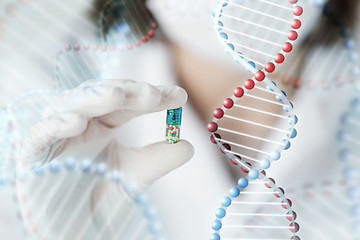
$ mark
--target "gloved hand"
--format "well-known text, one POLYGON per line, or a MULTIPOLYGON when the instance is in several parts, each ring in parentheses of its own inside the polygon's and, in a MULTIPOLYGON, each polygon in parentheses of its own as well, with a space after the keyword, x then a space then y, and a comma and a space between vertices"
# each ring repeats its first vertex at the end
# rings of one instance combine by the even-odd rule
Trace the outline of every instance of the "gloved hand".
POLYGON ((117 131, 124 123, 135 117, 148 113, 169 109, 177 108, 185 104, 188 95, 182 88, 175 86, 153 86, 149 84, 126 80, 105 80, 101 82, 90 80, 85 82, 78 87, 61 93, 49 102, 41 120, 30 128, 24 142, 22 154, 26 160, 25 166, 31 163, 46 163, 55 158, 73 157, 76 159, 85 157, 93 161, 105 161, 108 166, 120 170, 139 183, 146 185, 185 163, 193 156, 193 147, 188 141, 182 140, 175 144, 169 144, 163 141, 143 147, 132 148, 124 147, 115 139, 117 131))
MULTIPOLYGON (((15 109, 33 112, 33 119, 38 119, 36 124, 30 123, 22 128, 29 128, 24 138, 19 156, 23 158, 22 167, 31 166, 35 163, 46 164, 56 158, 57 162, 70 157, 79 160, 87 159, 95 163, 105 163, 109 170, 118 170, 141 186, 145 186, 174 169, 187 162, 193 156, 193 146, 184 139, 173 145, 163 141, 142 147, 131 148, 123 146, 116 140, 117 131, 124 123, 133 118, 143 114, 180 107, 187 101, 187 95, 183 88, 172 86, 152 86, 146 83, 142 83, 126 80, 105 80, 101 82, 89 80, 74 89, 68 90, 56 95, 51 94, 38 100, 31 102, 32 98, 27 99, 27 105, 15 109)), ((111 184, 111 181, 78 171, 61 171, 57 174, 46 174, 17 183, 17 192, 21 211, 27 231, 39 237, 44 237, 48 239, 75 239, 120 239, 125 239, 132 226, 140 220, 145 221, 143 211, 140 207, 134 206, 132 198, 117 185, 111 184), (124 221, 127 215, 128 221, 124 221)), ((145 224, 145 233, 149 231, 145 224)), ((135 136, 138 129, 134 129, 135 136)))

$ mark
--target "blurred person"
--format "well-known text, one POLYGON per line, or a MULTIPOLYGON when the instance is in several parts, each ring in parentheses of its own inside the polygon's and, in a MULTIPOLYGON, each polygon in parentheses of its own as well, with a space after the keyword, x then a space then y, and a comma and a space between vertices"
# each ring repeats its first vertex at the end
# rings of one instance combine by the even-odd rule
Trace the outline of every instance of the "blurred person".
MULTIPOLYGON (((115 68, 109 70, 107 77, 113 79, 132 79, 137 81, 150 82, 154 87, 141 83, 111 80, 105 83, 110 87, 109 91, 115 99, 121 95, 143 89, 150 100, 145 105, 146 99, 137 98, 139 104, 135 108, 148 107, 131 117, 154 111, 164 110, 168 107, 179 107, 186 102, 186 94, 180 88, 156 87, 156 85, 180 84, 188 92, 190 101, 184 108, 184 115, 182 136, 191 142, 195 149, 195 156, 190 162, 156 181, 150 189, 150 193, 158 206, 164 221, 164 227, 170 239, 200 239, 209 237, 213 211, 217 208, 219 200, 228 189, 235 184, 235 180, 240 174, 234 171, 229 172, 230 164, 222 160, 217 148, 210 143, 208 133, 204 127, 211 117, 212 112, 232 90, 233 86, 240 85, 246 79, 247 73, 239 64, 233 63, 231 58, 225 54, 211 27, 211 16, 185 19, 161 7, 162 1, 150 0, 147 4, 159 23, 165 37, 148 43, 135 51, 127 53, 119 60, 119 69, 115 68), (167 100, 154 100, 154 96, 159 94, 167 100), (165 101, 160 106, 150 104, 165 101), (222 79, 228 79, 225 83, 222 79)), ((151 115, 125 123, 130 118, 117 113, 110 116, 112 108, 104 114, 99 114, 96 110, 103 107, 107 101, 91 100, 77 109, 69 109, 80 114, 84 112, 81 108, 95 110, 90 120, 85 118, 79 131, 70 128, 66 141, 76 145, 58 150, 56 156, 74 155, 79 157, 85 153, 76 153, 77 147, 83 144, 85 151, 95 144, 99 147, 91 157, 94 161, 101 159, 124 170, 133 177, 147 184, 188 161, 192 155, 192 146, 183 140, 178 144, 167 146, 160 142, 140 154, 130 155, 124 154, 122 145, 129 146, 133 144, 140 146, 161 140, 163 135, 163 114, 151 115), (155 146, 160 147, 165 154, 148 157, 155 162, 148 163, 145 156, 156 152, 155 146), (133 155, 134 161, 127 159, 121 167, 122 159, 133 155), (93 125, 93 118, 100 119, 101 125, 93 125), (88 135, 89 142, 77 141, 88 135), (147 136, 137 137, 140 132, 147 136), (96 144, 105 140, 107 144, 96 144), (146 159, 141 163, 135 159, 146 159), (104 135, 109 129, 112 134, 104 135), (121 129, 117 129, 118 124, 123 125, 121 129), (144 163, 148 165, 143 169, 144 163)), ((339 113, 333 110, 340 109, 346 98, 342 99, 331 107, 324 109, 324 105, 335 92, 308 91, 304 88, 294 91, 290 88, 290 95, 300 120, 298 127, 299 137, 293 141, 294 148, 283 154, 281 162, 269 169, 269 174, 286 186, 295 186, 304 181, 303 176, 305 172, 309 180, 327 179, 328 175, 340 177, 337 169, 335 149, 328 151, 334 144, 331 130, 336 126, 339 113), (323 126, 315 133, 313 132, 314 126, 323 126), (309 146, 308 140, 312 139, 313 143, 309 146)), ((313 23, 321 18, 322 9, 317 9, 304 16, 303 37, 299 45, 311 34, 320 34, 313 23)), ((338 5, 339 16, 349 17, 348 25, 354 24, 356 13, 350 1, 329 0, 329 4, 338 5)), ((35 88, 49 84, 41 79, 35 88)), ((38 161, 45 163, 52 160, 51 156, 38 161)), ((87 5, 86 18, 92 9, 87 5)), ((95 6, 99 7, 103 1, 95 1, 95 6)), ((285 66, 291 65, 290 57, 285 66)), ((286 71, 284 66, 278 71, 286 71)), ((103 97, 109 96, 105 90, 103 97)), ((87 34, 95 39, 91 32, 87 34)), ((297 58, 294 52, 292 58, 297 58)))

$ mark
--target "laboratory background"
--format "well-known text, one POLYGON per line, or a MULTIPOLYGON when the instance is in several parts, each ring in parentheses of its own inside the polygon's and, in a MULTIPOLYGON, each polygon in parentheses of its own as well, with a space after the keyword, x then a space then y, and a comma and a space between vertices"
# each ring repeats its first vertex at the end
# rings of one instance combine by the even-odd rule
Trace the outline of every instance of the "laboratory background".
POLYGON ((360 154, 360 48, 360 2, 352 0, 48 0, 0 0, 0 240, 197 240, 201 239, 220 240, 356 240, 360 238, 360 154))

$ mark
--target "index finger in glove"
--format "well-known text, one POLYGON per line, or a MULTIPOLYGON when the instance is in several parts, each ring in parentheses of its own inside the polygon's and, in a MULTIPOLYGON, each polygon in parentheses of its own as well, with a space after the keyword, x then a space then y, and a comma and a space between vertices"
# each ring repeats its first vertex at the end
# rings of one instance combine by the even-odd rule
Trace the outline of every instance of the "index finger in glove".
MULTIPOLYGON (((130 80, 104 80, 94 85, 97 87, 101 87, 116 88, 121 89, 121 91, 124 95, 124 100, 120 107, 112 110, 114 111, 118 110, 127 111, 131 113, 147 113, 161 111, 161 110, 177 108, 185 104, 187 100, 187 95, 186 91, 182 88, 177 86, 154 86, 148 83, 143 83, 130 80)), ((88 81, 78 87, 86 87, 91 86, 95 83, 92 81, 88 81)))
POLYGON ((187 94, 185 90, 176 86, 153 86, 147 83, 141 83, 129 80, 105 80, 101 82, 96 82, 93 80, 88 80, 77 88, 69 90, 61 94, 56 100, 58 107, 48 109, 44 116, 45 117, 56 115, 60 112, 72 112, 89 119, 91 118, 104 116, 104 122, 109 118, 117 118, 117 121, 123 122, 132 117, 142 114, 180 107, 187 101, 187 94))
MULTIPOLYGON (((177 108, 185 104, 187 100, 187 94, 185 90, 176 86, 153 86, 147 83, 140 83, 129 80, 105 80, 100 83, 96 83, 95 90, 98 88, 115 89, 118 91, 112 91, 113 94, 117 92, 123 94, 122 102, 117 104, 112 103, 106 108, 102 105, 100 100, 96 101, 92 101, 93 103, 87 111, 88 115, 99 116, 99 112, 104 113, 105 109, 107 114, 103 114, 99 119, 103 124, 109 127, 114 127, 118 126, 132 118, 144 114, 169 109, 177 108)), ((94 85, 94 82, 90 81, 78 86, 85 88, 94 85)), ((107 102, 112 102, 111 98, 107 98, 107 102)), ((113 97, 116 102, 116 93, 113 97)))

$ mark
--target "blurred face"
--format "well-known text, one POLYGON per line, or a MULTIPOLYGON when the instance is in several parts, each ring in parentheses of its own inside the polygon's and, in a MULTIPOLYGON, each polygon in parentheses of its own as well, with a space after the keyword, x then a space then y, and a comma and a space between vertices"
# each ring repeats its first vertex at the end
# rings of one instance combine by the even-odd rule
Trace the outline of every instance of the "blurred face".
MULTIPOLYGON (((232 64, 232 59, 224 53, 223 48, 219 42, 213 29, 213 18, 210 10, 216 7, 216 1, 202 0, 192 1, 184 0, 179 3, 179 1, 169 0, 148 0, 148 6, 159 22, 159 24, 166 35, 172 42, 184 49, 194 54, 198 57, 215 62, 226 68, 239 68, 236 64, 232 64)), ((309 0, 301 2, 304 9, 304 13, 301 18, 303 24, 299 33, 300 37, 298 43, 302 41, 312 31, 321 15, 323 5, 328 0, 318 0, 312 1, 309 0)), ((240 2, 244 0, 237 0, 240 2)))
MULTIPOLYGON (((232 57, 225 53, 223 45, 221 44, 213 27, 214 18, 211 11, 216 7, 218 1, 200 0, 184 0, 180 2, 175 0, 148 0, 148 6, 158 21, 161 28, 165 34, 173 44, 176 68, 181 85, 188 91, 189 97, 203 120, 208 121, 214 108, 223 100, 225 96, 229 96, 229 89, 232 89, 250 76, 244 67, 233 61, 232 57)), ((301 43, 311 31, 312 32, 321 16, 323 6, 326 0, 320 0, 312 1, 308 0, 303 2, 304 13, 301 17, 302 27, 299 33, 299 38, 296 44, 301 43)), ((287 64, 291 64, 291 58, 280 67, 285 69, 287 64)), ((251 18, 251 12, 248 16, 242 16, 246 19, 251 18)), ((241 25, 237 25, 240 31, 244 31, 241 25)), ((266 22, 271 26, 276 25, 269 22, 266 22)), ((240 3, 247 0, 236 0, 240 3)), ((255 9, 260 11, 263 9, 255 9)))

